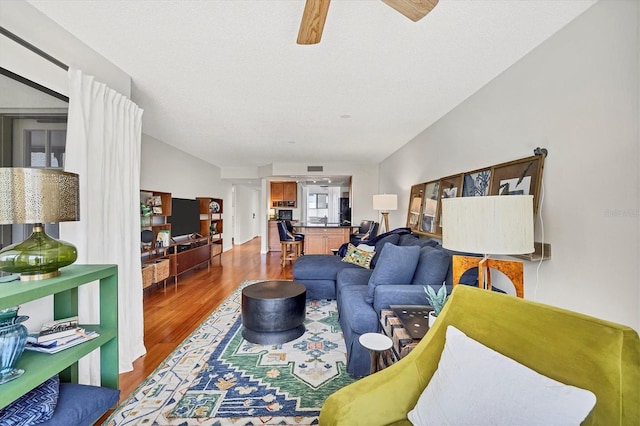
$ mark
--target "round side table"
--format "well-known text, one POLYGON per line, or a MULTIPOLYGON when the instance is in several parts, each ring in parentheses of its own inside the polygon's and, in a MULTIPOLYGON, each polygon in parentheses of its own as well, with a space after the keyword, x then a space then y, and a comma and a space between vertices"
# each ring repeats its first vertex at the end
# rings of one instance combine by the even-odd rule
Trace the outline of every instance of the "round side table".
POLYGON ((371 357, 371 367, 370 372, 372 374, 378 371, 379 360, 380 354, 387 350, 391 349, 393 343, 391 339, 383 334, 377 333, 365 333, 358 338, 361 345, 370 351, 371 357))

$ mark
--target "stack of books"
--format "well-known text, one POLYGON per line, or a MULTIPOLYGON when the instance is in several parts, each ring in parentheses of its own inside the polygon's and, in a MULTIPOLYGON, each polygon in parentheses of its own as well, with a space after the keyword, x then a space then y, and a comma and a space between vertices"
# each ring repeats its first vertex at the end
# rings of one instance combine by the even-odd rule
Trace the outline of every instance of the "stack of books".
POLYGON ((77 316, 44 323, 38 333, 33 333, 28 336, 25 349, 33 351, 48 353, 56 353, 92 339, 98 337, 98 333, 91 331, 87 331, 78 325, 78 317, 77 316))

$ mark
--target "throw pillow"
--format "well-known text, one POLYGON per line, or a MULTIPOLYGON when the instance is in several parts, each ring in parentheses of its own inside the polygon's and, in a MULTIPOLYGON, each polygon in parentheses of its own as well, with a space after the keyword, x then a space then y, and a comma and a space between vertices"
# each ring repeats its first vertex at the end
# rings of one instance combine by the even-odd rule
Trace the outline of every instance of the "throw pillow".
POLYGON ((375 250, 375 246, 371 246, 366 244, 358 244, 357 247, 360 250, 368 252, 374 252, 375 250))
POLYGON ((420 254, 420 246, 397 246, 388 242, 379 257, 374 270, 368 282, 368 291, 364 301, 373 305, 375 289, 377 285, 400 284, 409 284, 414 274, 420 254))
POLYGON ((596 398, 593 392, 564 384, 543 375, 475 341, 453 326, 447 326, 445 345, 436 371, 414 408, 407 415, 413 425, 439 424, 508 425, 539 425, 580 424, 594 407, 596 398))
POLYGON ((411 283, 421 285, 440 286, 446 279, 451 263, 451 256, 443 250, 429 246, 425 246, 420 249, 420 255, 417 267, 411 283))
POLYGON ((52 417, 57 404, 59 392, 59 376, 55 375, 43 383, 22 396, 4 408, 0 409, 0 422, 2 425, 13 426, 34 425, 48 420, 52 417))
POLYGON ((374 250, 377 254, 372 260, 371 267, 374 268, 381 254, 386 243, 390 243, 394 245, 398 244, 399 238, 400 238, 398 234, 388 234, 376 241, 375 246, 375 250, 374 250))
POLYGON ((351 263, 362 267, 368 269, 370 268, 370 264, 372 259, 375 255, 375 251, 369 251, 361 250, 357 247, 350 243, 349 242, 346 255, 342 259, 343 262, 351 263))

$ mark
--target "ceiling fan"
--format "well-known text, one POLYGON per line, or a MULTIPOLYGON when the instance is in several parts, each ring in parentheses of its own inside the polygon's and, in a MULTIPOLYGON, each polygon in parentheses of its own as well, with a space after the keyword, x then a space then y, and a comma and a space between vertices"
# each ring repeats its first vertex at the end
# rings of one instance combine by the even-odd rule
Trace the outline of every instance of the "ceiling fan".
MULTIPOLYGON (((316 44, 320 42, 330 3, 331 0, 306 0, 305 6, 297 40, 297 44, 316 44)), ((415 22, 427 15, 437 4, 439 0, 381 0, 386 4, 393 8, 408 18, 415 22)))

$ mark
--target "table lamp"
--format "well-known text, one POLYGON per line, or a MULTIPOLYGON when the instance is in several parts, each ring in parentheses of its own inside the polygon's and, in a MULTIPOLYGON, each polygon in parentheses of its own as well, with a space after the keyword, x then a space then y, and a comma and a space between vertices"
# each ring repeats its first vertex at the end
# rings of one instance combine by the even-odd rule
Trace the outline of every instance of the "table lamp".
POLYGON ((44 223, 79 220, 79 179, 77 174, 48 169, 26 168, 0 168, 0 224, 34 224, 32 235, 23 242, 11 245, 0 250, 0 271, 11 273, 19 273, 21 281, 28 281, 46 279, 60 275, 59 268, 72 264, 77 258, 77 250, 72 244, 49 237, 44 230, 44 223))
POLYGON ((388 232, 389 228, 388 217, 389 211, 393 211, 397 210, 397 194, 378 194, 373 196, 373 209, 381 211, 385 227, 385 231, 388 232))
POLYGON ((503 196, 487 196, 448 198, 442 200, 442 219, 443 235, 442 244, 444 248, 457 251, 482 254, 484 257, 453 256, 453 285, 458 283, 462 273, 474 266, 478 266, 478 284, 480 288, 491 289, 490 268, 500 271, 510 278, 515 288, 517 297, 524 298, 523 269, 522 262, 488 258, 492 255, 511 255, 532 253, 534 249, 533 226, 533 195, 505 195, 503 196))

